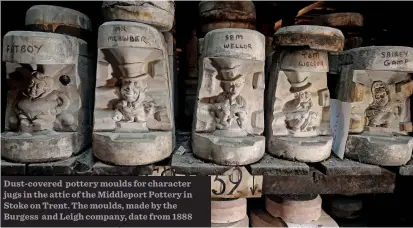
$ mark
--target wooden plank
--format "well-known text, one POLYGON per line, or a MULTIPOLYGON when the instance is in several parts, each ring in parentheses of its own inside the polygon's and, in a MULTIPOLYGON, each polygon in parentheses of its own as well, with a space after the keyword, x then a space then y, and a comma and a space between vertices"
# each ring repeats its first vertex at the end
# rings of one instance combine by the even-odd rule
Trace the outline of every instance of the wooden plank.
POLYGON ((315 9, 323 6, 324 2, 325 1, 318 1, 316 2, 311 4, 299 10, 296 16, 297 17, 301 16, 315 9))
POLYGON ((357 194, 380 193, 393 193, 395 186, 396 174, 385 169, 381 169, 382 175, 343 175, 339 176, 331 175, 326 175, 317 170, 312 169, 310 175, 292 176, 264 176, 263 185, 263 194, 357 194))
POLYGON ((274 30, 275 32, 282 27, 282 20, 277 20, 279 21, 275 22, 274 26, 274 30))
POLYGON ((31 163, 27 165, 27 175, 39 175, 43 176, 62 175, 88 175, 90 171, 91 167, 93 163, 93 157, 92 150, 88 149, 82 153, 64 160, 52 162, 38 163, 31 163))
POLYGON ((185 153, 182 155, 173 154, 172 159, 171 166, 177 174, 198 175, 202 176, 215 175, 220 175, 224 173, 232 168, 232 166, 226 166, 218 165, 211 163, 205 162, 195 157, 194 157, 192 153, 185 153))
POLYGON ((333 153, 328 160, 321 162, 319 167, 324 174, 329 175, 337 175, 341 176, 356 175, 382 175, 382 168, 378 166, 367 164, 365 164, 351 160, 347 159, 342 160, 335 155, 333 153))
POLYGON ((10 176, 16 176, 25 175, 26 173, 26 164, 22 163, 18 163, 10 162, 5 160, 1 160, 1 175, 10 176))
POLYGON ((266 153, 263 158, 257 163, 250 165, 251 169, 251 173, 254 175, 273 176, 290 176, 309 175, 310 171, 310 167, 304 163, 285 160, 276 158, 266 153))
POLYGON ((399 174, 402 176, 413 176, 413 159, 411 160, 405 165, 400 167, 399 170, 399 174))

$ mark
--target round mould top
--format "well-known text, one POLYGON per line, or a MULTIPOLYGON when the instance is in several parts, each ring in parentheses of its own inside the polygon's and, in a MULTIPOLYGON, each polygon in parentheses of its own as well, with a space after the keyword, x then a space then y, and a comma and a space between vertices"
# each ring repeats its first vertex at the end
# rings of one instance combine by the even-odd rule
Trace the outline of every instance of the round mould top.
POLYGON ((174 1, 134 1, 126 0, 123 0, 119 1, 103 1, 102 6, 102 8, 110 7, 114 5, 123 6, 121 5, 128 6, 141 6, 146 4, 151 5, 154 7, 156 7, 164 10, 170 13, 174 13, 175 11, 175 5, 174 1))
POLYGON ((255 22, 256 18, 256 12, 255 7, 252 1, 202 1, 198 4, 200 17, 205 20, 216 21, 238 21, 255 22))
POLYGON ((315 25, 325 26, 338 27, 362 27, 364 22, 364 18, 361 14, 357 13, 349 12, 346 12, 342 13, 336 13, 324 15, 321 16, 313 19, 310 23, 310 24, 315 25))
POLYGON ((35 5, 28 9, 26 13, 25 25, 30 25, 37 24, 44 25, 47 27, 52 27, 54 32, 57 27, 63 25, 83 29, 88 31, 92 31, 92 25, 90 19, 84 14, 78 11, 71 9, 57 6, 49 5, 35 5))
POLYGON ((274 35, 275 37, 280 35, 289 34, 302 34, 319 35, 340 36, 344 38, 344 37, 341 31, 337 29, 329 27, 324 26, 310 25, 294 25, 292 26, 288 26, 280 28, 274 35))
POLYGON ((175 10, 175 5, 173 1, 138 1, 104 1, 102 5, 103 14, 105 21, 126 21, 142 23, 147 24, 153 26, 159 30, 163 32, 171 30, 173 26, 175 10))
POLYGON ((311 49, 323 51, 336 52, 343 50, 344 44, 344 37, 343 33, 339 30, 334 28, 322 26, 310 25, 294 25, 280 28, 274 35, 273 43, 275 47, 280 46, 294 46, 298 47, 301 46, 305 47, 306 46, 311 48, 311 49))

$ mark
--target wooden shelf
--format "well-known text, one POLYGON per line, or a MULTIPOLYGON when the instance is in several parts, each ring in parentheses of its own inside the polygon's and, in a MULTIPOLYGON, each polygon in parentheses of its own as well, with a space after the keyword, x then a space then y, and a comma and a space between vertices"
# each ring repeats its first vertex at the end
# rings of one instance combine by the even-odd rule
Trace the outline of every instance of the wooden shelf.
POLYGON ((270 157, 272 156, 267 155, 257 164, 251 165, 253 175, 264 174, 263 194, 351 194, 374 193, 390 193, 394 191, 396 174, 378 166, 365 164, 346 159, 342 160, 333 155, 324 162, 316 163, 304 163, 288 161, 270 157))
MULTIPOLYGON (((346 159, 342 160, 333 155, 325 161, 317 163, 304 163, 279 159, 267 154, 259 162, 243 167, 254 177, 262 177, 262 194, 358 194, 381 193, 391 193, 395 191, 396 176, 408 177, 413 175, 413 160, 404 166, 389 169, 373 165, 365 164, 346 159)), ((94 158, 91 148, 81 154, 62 161, 43 163, 22 164, 2 160, 2 175, 81 175, 142 176, 150 175, 155 176, 188 175, 211 176, 223 176, 228 175, 228 171, 233 170, 235 166, 222 166, 203 161, 195 157, 189 152, 179 155, 175 154, 170 158, 155 164, 139 166, 118 166, 104 163, 94 158), (164 169, 170 172, 162 172, 164 169)), ((401 188, 405 184, 397 182, 401 188)))
POLYGON ((297 176, 310 175, 310 168, 307 164, 299 162, 290 161, 276 158, 266 153, 263 158, 257 163, 250 165, 252 174, 254 175, 273 176, 297 176))
POLYGON ((348 194, 350 195, 355 194, 378 193, 393 193, 395 186, 395 181, 396 175, 389 171, 383 169, 382 175, 343 175, 339 176, 333 175, 325 175, 318 170, 312 169, 310 175, 292 176, 264 176, 263 188, 263 194, 348 194))
MULTIPOLYGON (((316 163, 304 163, 284 160, 276 158, 270 155, 266 154, 259 162, 245 167, 250 171, 252 176, 263 176, 263 183, 262 188, 263 194, 352 194, 375 193, 392 193, 395 188, 396 173, 390 171, 384 168, 378 166, 361 163, 346 159, 342 160, 333 155, 324 162, 316 163)), ((173 155, 171 165, 177 174, 206 175, 221 175, 233 166, 222 166, 202 161, 194 157, 191 153, 181 155, 173 155)))

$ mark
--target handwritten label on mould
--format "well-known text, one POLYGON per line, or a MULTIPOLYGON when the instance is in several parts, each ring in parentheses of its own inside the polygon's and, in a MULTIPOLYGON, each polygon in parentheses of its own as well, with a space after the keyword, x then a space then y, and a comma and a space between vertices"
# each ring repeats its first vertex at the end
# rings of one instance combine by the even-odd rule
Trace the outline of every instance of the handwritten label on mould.
POLYGON ((350 123, 351 108, 350 103, 341 101, 336 99, 330 99, 330 126, 332 131, 333 137, 333 141, 332 150, 339 158, 343 159, 344 157, 345 147, 348 136, 349 129, 350 123))
POLYGON ((408 55, 408 51, 389 51, 385 52, 381 52, 380 55, 383 60, 384 60, 383 65, 386 66, 393 66, 406 65, 409 61, 408 55))
POLYGON ((113 41, 118 42, 122 41, 123 42, 144 42, 145 44, 149 44, 148 40, 145 36, 127 35, 119 35, 115 36, 110 36, 108 37, 108 41, 113 41))
POLYGON ((13 44, 11 45, 7 45, 6 48, 6 52, 9 53, 24 53, 28 52, 29 53, 33 53, 38 54, 41 49, 43 45, 32 45, 28 44, 18 45, 13 44))
POLYGON ((316 67, 323 66, 325 65, 324 61, 320 58, 320 56, 319 52, 305 52, 300 54, 302 58, 298 61, 298 66, 312 67, 316 67))
POLYGON ((122 33, 126 33, 128 32, 126 26, 116 26, 118 27, 114 27, 114 33, 118 35, 110 36, 108 37, 108 41, 121 42, 142 42, 146 44, 149 44, 148 39, 147 37, 139 35, 123 34, 119 34, 122 33))
POLYGON ((224 43, 224 48, 227 49, 252 49, 252 45, 247 43, 248 44, 236 42, 239 41, 244 40, 244 39, 243 35, 238 34, 234 35, 230 34, 232 35, 226 35, 225 38, 226 43, 224 43))

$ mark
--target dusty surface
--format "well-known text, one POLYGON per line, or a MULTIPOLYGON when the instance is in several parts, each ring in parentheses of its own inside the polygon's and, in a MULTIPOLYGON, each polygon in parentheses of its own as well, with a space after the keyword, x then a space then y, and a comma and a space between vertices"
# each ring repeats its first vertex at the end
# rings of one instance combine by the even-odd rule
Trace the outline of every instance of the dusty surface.
POLYGON ((227 28, 231 28, 250 29, 255 30, 256 14, 254 5, 252 1, 201 1, 199 4, 199 14, 201 21, 201 26, 202 36, 211 31, 216 29, 227 28))
POLYGON ((328 175, 339 175, 337 176, 346 175, 382 175, 381 168, 378 166, 360 163, 355 161, 344 158, 343 160, 334 155, 333 154, 330 158, 320 164, 323 168, 323 171, 328 175))
POLYGON ((155 27, 161 31, 170 31, 173 26, 175 9, 175 5, 173 1, 104 1, 102 5, 103 15, 106 21, 117 21, 115 20, 130 21, 144 23, 155 27))
POLYGON ((41 31, 69 35, 84 39, 84 38, 88 38, 92 29, 92 24, 89 18, 84 14, 78 11, 67 8, 57 6, 47 5, 36 5, 30 8, 29 8, 26 14, 25 24, 27 29, 34 31, 41 31))
POLYGON ((193 126, 194 131, 192 141, 192 148, 195 155, 209 161, 223 165, 245 165, 256 162, 265 154, 265 139, 262 135, 264 128, 264 116, 263 107, 265 83, 264 72, 265 50, 265 36, 255 31, 243 29, 218 29, 210 32, 200 42, 202 50, 200 68, 200 77, 193 126))
POLYGON ((174 154, 172 157, 171 167, 179 174, 186 174, 203 176, 212 175, 221 175, 228 171, 231 167, 205 162, 201 160, 196 158, 192 153, 186 153, 182 155, 178 155, 174 154))
POLYGON ((253 175, 276 176, 276 175, 285 176, 308 175, 310 174, 310 170, 309 166, 304 163, 300 162, 289 161, 281 159, 276 158, 270 155, 266 154, 259 162, 249 165, 251 166, 251 171, 253 175))
POLYGON ((321 50, 331 52, 338 52, 343 50, 344 42, 344 36, 340 30, 334 28, 322 26, 308 25, 296 25, 280 28, 274 35, 274 40, 273 42, 276 48, 284 46, 307 46, 315 50, 321 50))
POLYGON ((314 19, 314 20, 310 22, 310 24, 315 25, 334 27, 338 27, 342 26, 345 27, 350 27, 354 26, 359 27, 363 26, 364 22, 364 18, 361 14, 357 13, 347 12, 343 12, 345 13, 335 13, 331 14, 323 15, 314 19))
POLYGON ((93 78, 90 74, 92 64, 87 52, 87 43, 74 37, 60 34, 24 31, 13 31, 6 34, 3 40, 3 59, 6 63, 6 71, 8 75, 8 102, 5 115, 6 121, 5 125, 6 131, 1 134, 2 148, 2 156, 13 161, 22 162, 44 162, 64 159, 85 149, 91 142, 90 126, 91 122, 90 103, 87 98, 92 97, 93 78))
POLYGON ((200 17, 204 20, 210 21, 221 20, 238 21, 255 22, 256 16, 255 7, 252 1, 203 1, 199 3, 199 7, 200 17))
POLYGON ((94 137, 93 150, 96 156, 103 161, 119 165, 146 165, 160 161, 170 156, 175 143, 173 101, 173 91, 172 52, 173 40, 170 33, 162 33, 154 27, 142 23, 119 21, 103 23, 99 28, 98 45, 98 54, 96 78, 94 121, 94 137))
POLYGON ((413 138, 406 135, 413 130, 410 115, 409 98, 413 92, 413 82, 410 77, 410 73, 413 72, 413 49, 409 47, 391 46, 374 46, 351 49, 340 53, 338 60, 341 74, 337 94, 339 100, 351 103, 351 111, 349 132, 353 134, 348 137, 345 153, 347 157, 360 162, 378 165, 391 166, 398 166, 406 164, 411 158, 413 138))

